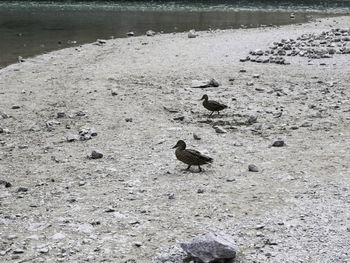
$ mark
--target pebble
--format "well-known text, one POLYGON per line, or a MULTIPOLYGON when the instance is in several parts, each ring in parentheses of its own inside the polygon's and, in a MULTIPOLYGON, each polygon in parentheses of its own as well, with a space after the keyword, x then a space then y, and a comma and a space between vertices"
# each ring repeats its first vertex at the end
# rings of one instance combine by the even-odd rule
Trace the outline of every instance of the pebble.
POLYGON ((79 140, 80 137, 78 135, 70 134, 66 137, 66 140, 69 142, 71 142, 79 140))
POLYGON ((128 122, 132 122, 133 120, 133 119, 129 117, 130 118, 126 118, 125 121, 128 122))
POLYGON ((188 38, 196 38, 198 35, 194 29, 193 29, 189 31, 188 34, 188 38))
POLYGON ((168 195, 168 199, 173 200, 171 199, 175 199, 175 195, 176 194, 172 193, 168 195))
POLYGON ((234 146, 239 147, 241 147, 245 144, 241 141, 235 141, 234 146))
POLYGON ((14 106, 13 104, 11 108, 14 109, 19 109, 22 107, 19 105, 15 104, 14 106))
POLYGON ((230 177, 226 179, 226 182, 232 182, 236 181, 236 179, 232 177, 230 177))
POLYGON ((28 188, 24 187, 20 187, 16 189, 16 191, 17 193, 22 192, 27 192, 28 190, 28 188))
POLYGON ((193 133, 193 138, 196 140, 201 140, 201 139, 200 135, 196 134, 197 133, 193 133))
POLYGON ((273 147, 283 147, 285 144, 284 140, 280 138, 278 138, 274 140, 272 144, 273 147))
POLYGON ((36 132, 41 130, 39 126, 36 124, 34 124, 29 128, 29 132, 30 131, 36 132))
POLYGON ((137 247, 141 247, 142 246, 142 242, 136 242, 133 244, 137 247))
POLYGON ((156 32, 152 30, 148 30, 146 33, 147 36, 153 36, 157 33, 156 32))
POLYGON ((103 154, 100 152, 93 150, 90 156, 91 159, 99 159, 103 157, 103 154))
POLYGON ((307 120, 305 121, 301 124, 301 127, 311 127, 312 125, 312 121, 307 120))
POLYGON ((111 90, 112 97, 113 96, 119 95, 118 94, 118 89, 114 88, 111 90))
POLYGON ((198 193, 200 194, 205 192, 205 190, 203 189, 198 189, 197 192, 198 193))
POLYGON ((8 240, 13 240, 17 238, 18 238, 18 236, 13 234, 9 235, 7 237, 8 240))
POLYGON ((135 35, 134 32, 130 31, 132 32, 127 32, 126 35, 129 36, 134 36, 135 35))
POLYGON ((219 126, 213 126, 213 127, 216 132, 216 133, 223 134, 228 132, 223 128, 224 127, 219 126))
POLYGON ((249 164, 248 167, 248 171, 253 172, 259 172, 259 170, 257 166, 253 164, 249 164))
POLYGON ((67 236, 65 234, 61 233, 57 233, 55 234, 51 237, 51 238, 55 240, 60 240, 65 238, 67 236))
POLYGON ((18 148, 21 149, 27 149, 28 147, 28 145, 19 145, 18 148))
POLYGON ((66 113, 64 112, 58 112, 57 114, 57 118, 63 118, 67 117, 66 113))

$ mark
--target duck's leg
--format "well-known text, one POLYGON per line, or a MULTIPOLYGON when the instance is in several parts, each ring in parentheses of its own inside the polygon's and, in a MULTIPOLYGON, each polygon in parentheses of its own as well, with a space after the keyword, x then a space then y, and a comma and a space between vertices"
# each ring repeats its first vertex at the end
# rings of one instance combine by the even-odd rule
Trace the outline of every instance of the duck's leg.
POLYGON ((199 171, 200 173, 202 171, 201 167, 199 166, 201 165, 198 165, 199 171))
POLYGON ((210 118, 214 112, 213 110, 209 116, 210 118))
POLYGON ((187 165, 189 166, 185 169, 188 170, 189 170, 191 166, 192 165, 187 165))

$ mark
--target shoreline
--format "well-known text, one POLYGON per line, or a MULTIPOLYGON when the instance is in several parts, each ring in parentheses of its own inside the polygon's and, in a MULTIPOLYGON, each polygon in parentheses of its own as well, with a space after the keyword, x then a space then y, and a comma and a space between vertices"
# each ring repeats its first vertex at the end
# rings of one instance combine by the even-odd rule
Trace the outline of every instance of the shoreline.
POLYGON ((342 262, 347 260, 350 241, 347 219, 350 206, 348 201, 350 185, 349 177, 350 123, 349 55, 336 55, 332 58, 316 60, 309 66, 307 57, 290 57, 291 65, 263 64, 238 61, 252 50, 268 48, 273 42, 297 37, 305 33, 318 33, 336 28, 350 28, 350 16, 343 16, 305 24, 268 28, 222 30, 215 32, 200 32, 198 37, 189 40, 186 33, 180 33, 109 40, 101 46, 90 44, 40 55, 20 64, 14 64, 0 70, 0 113, 0 129, 0 161, 1 179, 12 184, 7 188, 1 184, 0 200, 2 207, 0 223, 4 240, 0 247, 0 261, 63 261, 152 262, 156 254, 164 254, 168 248, 197 235, 213 232, 225 232, 233 235, 239 251, 238 262, 293 262, 304 260, 319 262, 342 262), (188 146, 214 158, 214 164, 202 166, 204 173, 185 172, 186 165, 176 160, 172 146, 181 138, 188 146), (204 95, 229 105, 228 109, 210 119, 199 99, 204 95), (202 89, 190 88, 192 80, 202 80, 215 78, 221 86, 202 89), (91 159, 86 157, 94 150, 104 153, 102 159, 91 159), (271 147, 277 137, 286 141, 283 147, 271 147), (247 171, 250 164, 257 165, 259 172, 247 171), (221 126, 227 133, 217 133, 212 126, 221 126), (202 140, 195 140, 193 134, 198 135, 202 140), (92 129, 98 134, 92 137, 92 129), (110 94, 115 88, 117 95, 110 94))
MULTIPOLYGON (((126 38, 126 32, 130 31, 130 28, 123 28, 112 30, 107 30, 95 35, 94 39, 81 24, 80 33, 78 37, 71 35, 70 30, 67 29, 65 36, 57 35, 52 35, 52 32, 47 30, 29 31, 24 34, 15 30, 9 31, 0 31, 8 41, 2 43, 3 54, 0 59, 2 60, 1 67, 5 67, 10 62, 16 63, 19 57, 23 58, 24 60, 35 56, 53 51, 71 47, 78 47, 82 45, 94 42, 98 38, 110 39, 110 35, 113 38, 126 38), (40 38, 31 39, 33 34, 39 34, 40 38), (76 41, 80 44, 70 44, 76 41), (13 57, 12 54, 18 54, 13 57)), ((208 13, 204 17, 199 18, 197 13, 180 13, 181 19, 185 19, 187 24, 193 24, 193 27, 199 31, 205 31, 204 23, 216 29, 215 23, 223 30, 236 28, 237 29, 243 26, 247 28, 258 28, 264 26, 272 26, 276 27, 291 24, 304 23, 307 17, 314 17, 307 20, 310 20, 325 17, 331 17, 338 16, 334 14, 317 13, 307 12, 296 13, 296 17, 293 19, 289 18, 290 12, 276 12, 276 14, 263 11, 244 11, 236 14, 240 17, 251 16, 252 13, 260 18, 255 19, 251 17, 248 19, 240 19, 243 21, 239 21, 232 20, 232 24, 228 23, 230 11, 220 23, 211 20, 216 16, 221 16, 227 12, 221 14, 216 11, 208 13), (183 16, 186 14, 193 18, 188 20, 183 16), (271 24, 274 20, 278 21, 276 25, 271 24), (201 23, 197 21, 199 19, 206 21, 201 23), (251 24, 246 23, 251 19, 251 24)), ((160 18, 159 25, 156 23, 142 28, 137 26, 134 28, 136 36, 141 36, 145 34, 147 30, 151 29, 156 31, 168 33, 179 33, 186 32, 192 28, 185 29, 181 23, 177 25, 174 20, 174 26, 180 26, 180 28, 176 30, 168 23, 160 18)), ((58 21, 54 23, 59 28, 63 28, 66 26, 58 21)), ((68 11, 65 15, 70 19, 75 19, 68 11)), ((53 22, 49 20, 47 27, 54 27, 53 22)), ((145 20, 147 21, 154 18, 145 16, 141 21, 145 20)), ((166 19, 174 19, 172 11, 166 14, 172 14, 166 19)), ((105 26, 109 28, 111 25, 107 23, 105 26)), ((135 16, 141 12, 134 12, 135 16)), ((121 22, 117 19, 116 23, 121 22)))

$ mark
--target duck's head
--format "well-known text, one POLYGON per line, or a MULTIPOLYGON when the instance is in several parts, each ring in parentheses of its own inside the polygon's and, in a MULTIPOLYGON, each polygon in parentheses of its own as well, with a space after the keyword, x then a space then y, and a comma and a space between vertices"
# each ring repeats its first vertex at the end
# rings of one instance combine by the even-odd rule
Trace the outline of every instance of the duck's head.
POLYGON ((205 94, 204 94, 201 99, 201 100, 205 99, 203 100, 208 100, 208 96, 205 94))
POLYGON ((179 140, 175 146, 172 148, 176 148, 185 149, 186 148, 186 144, 183 140, 179 140))

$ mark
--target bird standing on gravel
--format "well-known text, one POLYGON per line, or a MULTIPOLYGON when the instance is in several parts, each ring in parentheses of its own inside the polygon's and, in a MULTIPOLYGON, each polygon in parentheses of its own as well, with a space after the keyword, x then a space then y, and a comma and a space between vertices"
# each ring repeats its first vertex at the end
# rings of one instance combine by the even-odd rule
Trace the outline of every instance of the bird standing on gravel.
POLYGON ((202 96, 201 100, 205 100, 203 102, 203 106, 210 111, 212 111, 210 115, 209 114, 209 118, 215 111, 219 114, 219 110, 220 111, 228 107, 229 106, 220 103, 216 101, 210 100, 208 100, 208 96, 206 94, 202 96))
POLYGON ((201 152, 191 149, 186 149, 186 144, 183 140, 179 140, 175 146, 172 148, 176 148, 175 154, 177 159, 181 161, 188 165, 187 170, 189 170, 192 165, 197 165, 199 168, 199 172, 203 171, 202 170, 200 166, 205 164, 212 163, 213 159, 200 153, 201 152))

